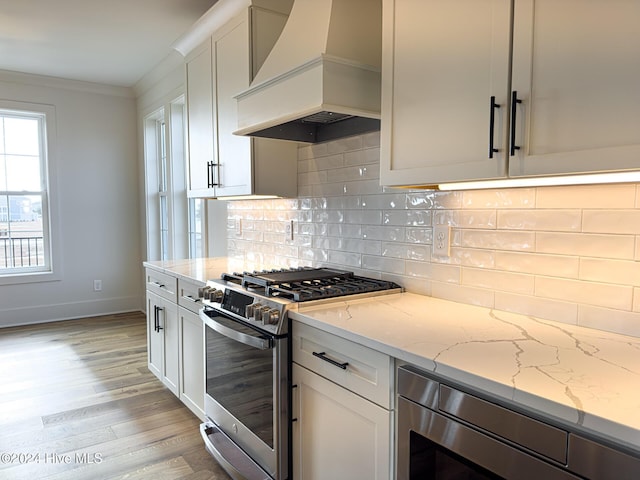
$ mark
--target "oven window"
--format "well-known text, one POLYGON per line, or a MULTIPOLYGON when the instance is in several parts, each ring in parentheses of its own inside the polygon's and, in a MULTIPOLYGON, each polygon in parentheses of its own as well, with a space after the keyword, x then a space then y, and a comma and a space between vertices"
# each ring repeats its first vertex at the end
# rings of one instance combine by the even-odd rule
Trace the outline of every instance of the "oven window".
MULTIPOLYGON (((271 448, 274 447, 273 421, 274 349, 261 350, 228 338, 214 331, 210 328, 206 328, 206 390, 209 395, 271 448)), ((234 329, 256 336, 256 331, 230 319, 234 329)), ((217 317, 218 322, 222 319, 217 317)))
POLYGON ((436 480, 497 480, 502 478, 446 449, 411 430, 410 435, 410 480, 417 480, 431 479, 436 480))

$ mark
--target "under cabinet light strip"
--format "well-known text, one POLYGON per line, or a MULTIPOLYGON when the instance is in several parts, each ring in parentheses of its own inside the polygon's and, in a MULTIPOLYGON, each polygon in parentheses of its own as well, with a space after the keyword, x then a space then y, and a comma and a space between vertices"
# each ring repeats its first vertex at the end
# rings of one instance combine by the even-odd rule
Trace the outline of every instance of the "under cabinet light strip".
POLYGON ((631 183, 640 182, 640 171, 622 172, 598 174, 572 175, 563 176, 541 177, 515 178, 496 180, 478 181, 446 183, 437 185, 439 190, 462 190, 487 189, 529 187, 547 186, 597 184, 616 183, 631 183))

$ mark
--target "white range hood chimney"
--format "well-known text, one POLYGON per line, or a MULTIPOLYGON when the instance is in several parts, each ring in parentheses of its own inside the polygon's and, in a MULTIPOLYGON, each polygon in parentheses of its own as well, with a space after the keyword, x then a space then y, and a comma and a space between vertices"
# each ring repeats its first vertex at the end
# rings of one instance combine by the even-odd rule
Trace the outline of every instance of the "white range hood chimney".
POLYGON ((381 0, 295 0, 289 17, 279 38, 248 89, 236 96, 238 104, 238 129, 234 134, 256 136, 314 143, 377 130, 380 124, 381 58, 381 0))

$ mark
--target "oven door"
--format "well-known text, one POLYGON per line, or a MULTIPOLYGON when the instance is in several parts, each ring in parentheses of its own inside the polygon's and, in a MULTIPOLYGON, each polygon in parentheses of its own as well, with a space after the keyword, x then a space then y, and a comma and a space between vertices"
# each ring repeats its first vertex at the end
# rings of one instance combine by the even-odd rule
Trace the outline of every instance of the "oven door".
POLYGON ((223 313, 214 310, 202 311, 200 315, 205 324, 206 380, 205 413, 210 421, 200 428, 208 450, 234 478, 244 479, 263 478, 285 479, 288 460, 287 432, 288 418, 287 385, 287 340, 256 329, 223 313))

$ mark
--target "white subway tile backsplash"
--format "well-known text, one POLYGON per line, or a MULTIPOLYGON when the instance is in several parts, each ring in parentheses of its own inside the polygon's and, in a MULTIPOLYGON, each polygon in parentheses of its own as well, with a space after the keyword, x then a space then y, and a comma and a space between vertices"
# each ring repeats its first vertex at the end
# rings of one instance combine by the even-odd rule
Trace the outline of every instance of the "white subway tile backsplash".
POLYGON ((494 292, 490 290, 448 283, 432 282, 431 285, 432 296, 457 302, 475 305, 489 308, 493 308, 494 304, 494 292))
POLYGON ((535 189, 531 188, 518 188, 514 189, 480 190, 472 190, 463 192, 463 203, 464 208, 482 209, 483 208, 533 208, 535 204, 535 189))
POLYGON ((495 229, 497 226, 497 212, 494 210, 457 210, 459 211, 454 211, 456 220, 455 218, 453 225, 463 228, 484 229, 495 229))
POLYGON ((633 261, 593 258, 580 258, 580 266, 579 279, 584 280, 602 282, 626 285, 640 286, 640 263, 633 261))
POLYGON ((456 265, 452 265, 440 264, 433 263, 431 271, 431 279, 438 282, 443 282, 447 283, 460 284, 461 282, 461 271, 460 267, 456 265))
POLYGON ((364 255, 362 258, 362 268, 379 272, 401 275, 404 274, 405 269, 403 260, 388 257, 364 255))
POLYGON ((400 283, 407 291, 583 326, 640 336, 640 185, 630 184, 442 192, 434 190, 389 188, 379 186, 380 134, 374 133, 299 148, 298 177, 298 197, 294 199, 237 201, 227 203, 227 243, 230 257, 242 259, 249 264, 289 267, 302 266, 330 266, 400 283), (432 256, 433 225, 448 224, 452 226, 451 257, 432 256), (284 231, 288 220, 294 220, 294 239, 290 240, 284 231), (242 220, 242 233, 235 230, 237 220, 242 220))
POLYGON ((536 252, 545 253, 621 259, 632 259, 634 254, 635 244, 635 240, 633 236, 598 234, 570 233, 556 233, 538 232, 536 235, 536 252))
POLYGON ((533 274, 571 278, 577 278, 579 271, 579 257, 560 255, 551 255, 532 253, 499 251, 495 253, 495 268, 501 270, 533 274))
POLYGON ((552 320, 575 325, 577 322, 577 317, 578 305, 570 302, 554 300, 527 295, 523 295, 504 292, 496 292, 495 297, 495 308, 501 310, 538 317, 538 318, 552 320))
POLYGON ((535 295, 537 296, 582 304, 599 306, 622 310, 630 311, 632 307, 633 289, 631 286, 627 286, 583 281, 550 277, 536 277, 535 284, 535 295))
POLYGON ((410 226, 431 226, 431 212, 427 211, 407 210, 390 210, 388 211, 383 211, 382 220, 382 225, 403 226, 403 225, 410 226))
POLYGON ((470 229, 462 232, 461 246, 472 248, 481 248, 499 250, 533 251, 535 244, 535 233, 531 232, 526 232, 501 230, 476 230, 470 229))
POLYGON ((581 230, 582 216, 580 210, 530 210, 517 209, 513 210, 502 210, 497 213, 497 229, 509 229, 544 231, 561 231, 572 232, 581 230))
POLYGON ((379 148, 368 148, 368 149, 353 151, 344 153, 344 165, 347 166, 359 165, 372 164, 377 167, 379 164, 380 159, 379 148))
POLYGON ((620 234, 640 234, 640 210, 584 210, 582 232, 620 234))
POLYGON ((601 208, 634 208, 635 200, 635 185, 627 184, 619 184, 615 185, 595 185, 573 186, 542 187, 537 188, 536 205, 537 208, 558 208, 571 209, 576 208, 580 209, 601 208))
POLYGON ((405 229, 405 240, 410 243, 427 244, 432 244, 433 234, 433 228, 418 228, 410 227, 405 229))
POLYGON ((374 240, 397 241, 405 241, 406 235, 406 229, 399 227, 376 226, 368 225, 362 225, 362 238, 374 240))
POLYGON ((580 305, 578 311, 578 325, 591 328, 601 328, 600 325, 607 325, 607 331, 640 337, 640 313, 616 310, 586 305, 580 305))
POLYGON ((470 286, 488 288, 498 291, 504 291, 532 295, 534 291, 534 277, 530 275, 492 270, 462 267, 461 284, 470 286))

